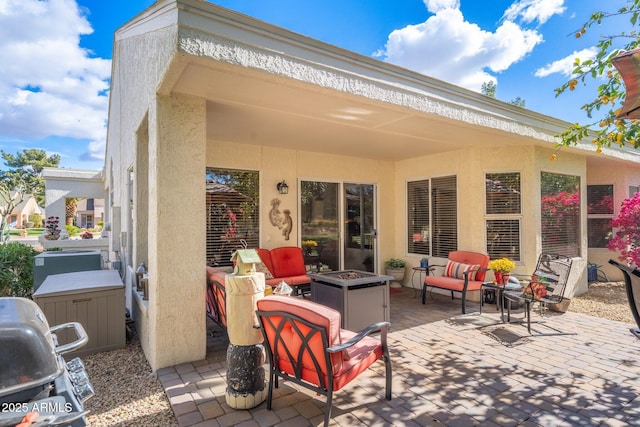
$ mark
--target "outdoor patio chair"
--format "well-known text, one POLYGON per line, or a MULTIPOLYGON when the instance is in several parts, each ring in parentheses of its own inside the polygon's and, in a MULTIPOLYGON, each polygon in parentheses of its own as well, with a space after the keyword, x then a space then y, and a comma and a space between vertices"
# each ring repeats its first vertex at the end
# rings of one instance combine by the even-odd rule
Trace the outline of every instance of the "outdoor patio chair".
POLYGON ((272 409, 273 387, 278 387, 278 378, 290 381, 327 397, 324 425, 328 427, 331 414, 333 392, 338 391, 366 370, 379 359, 384 359, 386 375, 386 399, 391 401, 392 369, 387 344, 387 331, 390 326, 390 322, 378 322, 357 333, 340 328, 341 322, 340 313, 333 309, 306 299, 278 296, 270 296, 258 300, 256 313, 259 320, 269 358, 269 378, 267 402, 267 409, 272 409), (379 337, 368 336, 379 333, 379 337))
POLYGON ((486 254, 468 251, 453 251, 448 254, 447 265, 432 265, 435 267, 443 267, 443 271, 441 276, 434 276, 427 274, 423 283, 422 290, 422 304, 426 304, 426 296, 428 287, 436 288, 446 290, 451 292, 451 299, 454 300, 454 292, 461 293, 461 308, 462 314, 466 314, 466 299, 468 291, 479 291, 485 278, 490 257, 486 254))
POLYGON ((207 273, 206 274, 206 312, 208 317, 214 321, 220 326, 226 330, 227 325, 226 316, 226 293, 224 277, 226 273, 212 267, 207 266, 206 269, 207 273))
POLYGON ((550 327, 554 332, 550 333, 532 333, 531 324, 531 305, 538 304, 541 316, 545 314, 545 310, 551 306, 559 311, 566 311, 566 304, 569 300, 565 296, 565 291, 571 269, 572 262, 570 258, 561 255, 541 254, 538 259, 535 272, 529 276, 516 275, 523 283, 523 289, 517 291, 505 290, 503 294, 507 309, 507 321, 511 321, 511 303, 516 302, 524 306, 524 314, 526 319, 528 332, 532 335, 557 335, 574 334, 560 331, 550 327))
POLYGON ((632 268, 613 260, 609 260, 609 263, 615 266, 622 271, 625 281, 625 287, 628 300, 632 314, 638 327, 630 329, 630 332, 640 339, 640 313, 639 315, 640 307, 640 270, 636 268, 632 268))

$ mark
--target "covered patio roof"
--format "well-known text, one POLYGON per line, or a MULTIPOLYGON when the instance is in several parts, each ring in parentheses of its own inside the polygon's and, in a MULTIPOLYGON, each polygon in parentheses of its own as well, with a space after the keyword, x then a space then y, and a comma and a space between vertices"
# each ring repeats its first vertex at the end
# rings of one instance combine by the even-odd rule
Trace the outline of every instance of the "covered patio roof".
POLYGON ((394 161, 466 148, 523 145, 543 145, 553 147, 557 136, 568 126, 566 122, 494 99, 400 67, 314 40, 227 9, 197 0, 182 0, 177 4, 169 0, 159 2, 117 31, 116 40, 152 32, 175 24, 169 17, 179 17, 180 27, 175 27, 178 55, 168 63, 157 88, 159 93, 166 95, 180 93, 207 99, 207 137, 211 140, 311 151, 394 161))

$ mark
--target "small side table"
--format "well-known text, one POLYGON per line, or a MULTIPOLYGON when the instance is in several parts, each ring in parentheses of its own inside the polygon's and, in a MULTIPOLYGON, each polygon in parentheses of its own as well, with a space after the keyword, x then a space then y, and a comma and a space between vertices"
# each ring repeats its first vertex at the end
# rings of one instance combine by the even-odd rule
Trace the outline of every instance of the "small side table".
POLYGON ((496 299, 496 310, 500 310, 501 314, 501 320, 504 324, 504 299, 503 295, 505 290, 505 285, 501 285, 496 283, 490 282, 483 282, 480 289, 480 313, 482 313, 482 309, 484 304, 484 290, 494 290, 496 299))
POLYGON ((414 298, 416 298, 418 294, 418 291, 422 291, 424 279, 422 279, 422 275, 424 272, 425 277, 435 270, 435 266, 430 266, 426 267, 412 267, 413 271, 411 281, 412 288, 414 289, 414 298), (418 288, 414 287, 414 277, 417 272, 419 276, 419 283, 418 288))

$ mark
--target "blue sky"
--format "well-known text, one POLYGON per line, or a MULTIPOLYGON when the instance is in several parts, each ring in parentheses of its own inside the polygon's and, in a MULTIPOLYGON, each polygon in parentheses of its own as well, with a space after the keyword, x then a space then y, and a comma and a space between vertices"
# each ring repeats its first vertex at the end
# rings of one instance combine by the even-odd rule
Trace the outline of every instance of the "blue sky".
MULTIPOLYGON (((578 40, 573 35, 595 10, 615 11, 627 0, 326 0, 319 2, 292 0, 211 0, 216 4, 336 46, 398 65, 477 91, 483 82, 494 81, 497 85, 496 98, 508 102, 518 97, 525 100, 527 109, 573 122, 586 123, 587 119, 578 107, 595 96, 595 84, 555 98, 554 89, 569 79, 574 57, 589 57, 600 34, 618 34, 622 25, 629 26, 628 21, 606 22, 606 27, 594 29, 578 40)), ((113 34, 115 30, 155 2, 148 0, 0 0, 0 150, 13 153, 29 148, 39 148, 62 156, 61 167, 101 169, 104 155, 113 34)))

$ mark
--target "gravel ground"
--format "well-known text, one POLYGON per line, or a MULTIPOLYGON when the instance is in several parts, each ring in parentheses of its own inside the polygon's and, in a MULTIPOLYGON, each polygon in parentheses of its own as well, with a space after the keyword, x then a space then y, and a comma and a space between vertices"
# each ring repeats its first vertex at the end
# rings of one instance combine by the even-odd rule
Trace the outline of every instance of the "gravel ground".
POLYGON ((95 354, 82 358, 95 391, 95 395, 86 402, 86 409, 91 411, 87 419, 87 425, 92 427, 115 426, 131 426, 170 427, 178 425, 162 386, 153 372, 145 358, 137 337, 132 340, 125 348, 112 351, 95 354))
MULTIPOLYGON (((94 427, 135 426, 158 426, 169 427, 178 425, 162 386, 148 364, 136 337, 123 349, 91 355, 83 359, 96 393, 85 405, 92 412, 87 418, 88 425, 94 427)), ((593 283, 586 294, 572 299, 568 310, 598 317, 635 324, 628 305, 623 282, 593 283)))
POLYGON ((629 307, 625 289, 624 282, 612 282, 608 283, 590 283, 588 292, 578 297, 572 299, 568 309, 569 311, 587 314, 592 316, 634 324, 636 324, 629 307))

